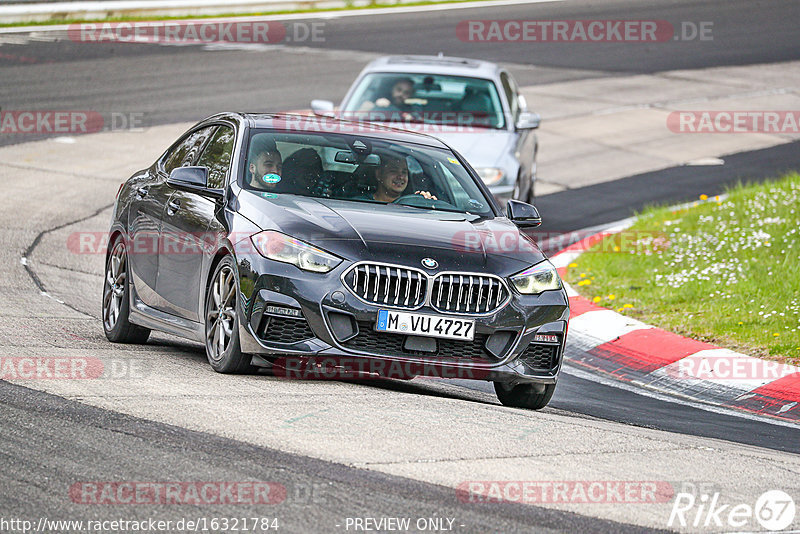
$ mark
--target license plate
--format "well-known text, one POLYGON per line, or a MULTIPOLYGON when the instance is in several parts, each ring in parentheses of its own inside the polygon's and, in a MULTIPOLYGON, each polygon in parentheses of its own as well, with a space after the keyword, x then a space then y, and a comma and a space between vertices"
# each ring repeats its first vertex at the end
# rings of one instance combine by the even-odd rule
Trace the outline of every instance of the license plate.
POLYGON ((474 320, 423 314, 384 310, 379 310, 376 327, 377 331, 392 332, 404 334, 470 341, 474 339, 474 320))

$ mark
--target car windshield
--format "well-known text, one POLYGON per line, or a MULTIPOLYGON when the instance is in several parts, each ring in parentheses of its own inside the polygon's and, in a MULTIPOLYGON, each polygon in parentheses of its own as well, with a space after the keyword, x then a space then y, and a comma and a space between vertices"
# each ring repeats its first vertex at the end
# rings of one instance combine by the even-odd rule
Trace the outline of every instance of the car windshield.
POLYGON ((458 76, 431 74, 370 73, 363 78, 342 109, 343 118, 384 122, 404 122, 413 121, 426 123, 501 129, 505 127, 503 108, 494 83, 490 80, 458 76))
POLYGON ((490 217, 493 213, 489 202, 457 157, 449 150, 415 144, 376 139, 371 137, 336 133, 292 133, 269 130, 253 130, 250 135, 248 150, 243 156, 243 187, 269 198, 291 195, 358 202, 372 205, 376 210, 393 209, 398 205, 422 209, 461 213, 478 217, 490 217))

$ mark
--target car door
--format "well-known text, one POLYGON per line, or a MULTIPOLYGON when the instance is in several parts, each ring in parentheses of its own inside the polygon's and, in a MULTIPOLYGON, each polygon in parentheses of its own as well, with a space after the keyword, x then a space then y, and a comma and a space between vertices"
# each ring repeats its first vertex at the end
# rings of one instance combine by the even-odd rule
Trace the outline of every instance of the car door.
MULTIPOLYGON (((199 321, 201 294, 205 287, 203 280, 203 258, 213 239, 207 230, 219 206, 215 201, 199 194, 170 187, 170 193, 162 220, 162 246, 160 250, 157 290, 163 300, 164 310, 192 321, 199 321)), ((216 125, 205 144, 199 147, 192 164, 208 168, 208 188, 224 188, 229 171, 235 138, 235 129, 228 125, 216 125)))
POLYGON ((158 291, 157 280, 159 273, 160 252, 163 246, 162 233, 162 220, 172 189, 167 183, 167 177, 174 168, 191 164, 197 155, 197 145, 202 146, 214 128, 201 128, 189 132, 170 148, 149 171, 151 178, 144 184, 136 184, 134 196, 129 214, 129 224, 131 243, 130 263, 135 289, 140 299, 149 306, 159 309, 165 309, 164 300, 158 291))
POLYGON ((155 168, 151 168, 146 175, 132 183, 133 194, 128 215, 128 259, 132 285, 139 299, 149 306, 153 306, 156 302, 155 283, 157 275, 158 253, 158 240, 160 228, 160 216, 165 199, 160 198, 158 187, 158 176, 155 168))
POLYGON ((516 158, 520 164, 520 177, 523 181, 520 185, 520 200, 528 200, 534 168, 534 163, 537 146, 536 132, 532 129, 516 129, 516 124, 521 112, 527 110, 524 98, 520 96, 518 87, 512 76, 507 71, 502 71, 500 77, 503 88, 509 106, 511 126, 516 135, 516 142, 514 148, 516 158))
POLYGON ((163 301, 156 290, 159 262, 159 251, 161 247, 161 220, 172 189, 166 185, 166 179, 171 170, 185 164, 192 148, 202 136, 201 132, 193 131, 181 138, 149 169, 145 178, 133 185, 134 197, 130 206, 128 223, 130 244, 129 249, 129 261, 133 285, 139 298, 147 305, 159 309, 163 307, 163 301))

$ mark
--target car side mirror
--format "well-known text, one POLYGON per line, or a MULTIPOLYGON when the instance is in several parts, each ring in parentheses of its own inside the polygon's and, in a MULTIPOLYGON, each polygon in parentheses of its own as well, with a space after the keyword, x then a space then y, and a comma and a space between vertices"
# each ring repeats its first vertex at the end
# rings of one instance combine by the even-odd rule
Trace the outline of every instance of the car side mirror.
POLYGON ((184 191, 192 192, 217 200, 221 200, 224 196, 224 189, 207 188, 208 176, 208 168, 199 166, 188 166, 186 167, 179 167, 172 170, 168 178, 167 183, 174 188, 184 191))
POLYGON ((324 100, 320 100, 316 99, 311 101, 311 107, 314 114, 320 116, 331 117, 335 116, 334 110, 335 111, 334 103, 330 101, 324 100))
POLYGON ((542 225, 542 219, 536 207, 527 203, 511 199, 507 204, 507 216, 514 224, 521 228, 533 228, 542 225))
POLYGON ((535 129, 539 127, 541 122, 541 117, 538 113, 525 111, 520 113, 515 126, 517 130, 535 129))
POLYGON ((168 181, 169 184, 175 187, 183 186, 206 187, 208 176, 208 169, 205 167, 197 167, 188 166, 184 167, 177 167, 171 171, 168 181))

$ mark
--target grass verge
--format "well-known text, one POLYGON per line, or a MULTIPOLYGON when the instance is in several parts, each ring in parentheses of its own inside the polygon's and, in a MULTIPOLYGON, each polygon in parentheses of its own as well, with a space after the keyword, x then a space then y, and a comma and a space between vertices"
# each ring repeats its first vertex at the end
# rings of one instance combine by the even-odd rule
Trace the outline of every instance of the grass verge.
POLYGON ((657 207, 645 209, 630 230, 606 238, 580 256, 567 270, 566 280, 580 293, 596 303, 673 332, 756 356, 797 365, 800 359, 800 173, 791 173, 775 181, 756 185, 741 184, 731 188, 725 198, 700 196, 700 200, 682 208, 657 207))
POLYGON ((401 3, 392 2, 388 3, 377 3, 360 6, 349 6, 329 8, 315 8, 292 10, 283 10, 259 12, 210 14, 206 15, 146 16, 129 16, 111 17, 99 19, 69 18, 54 18, 46 22, 38 21, 7 23, 0 23, 0 28, 19 27, 34 30, 38 27, 57 25, 86 23, 123 22, 139 22, 181 20, 193 20, 216 19, 234 17, 253 17, 262 19, 266 16, 293 14, 312 14, 322 12, 355 11, 375 9, 423 6, 442 4, 456 4, 471 3, 480 4, 486 0, 448 0, 438 1, 432 0, 401 3))

